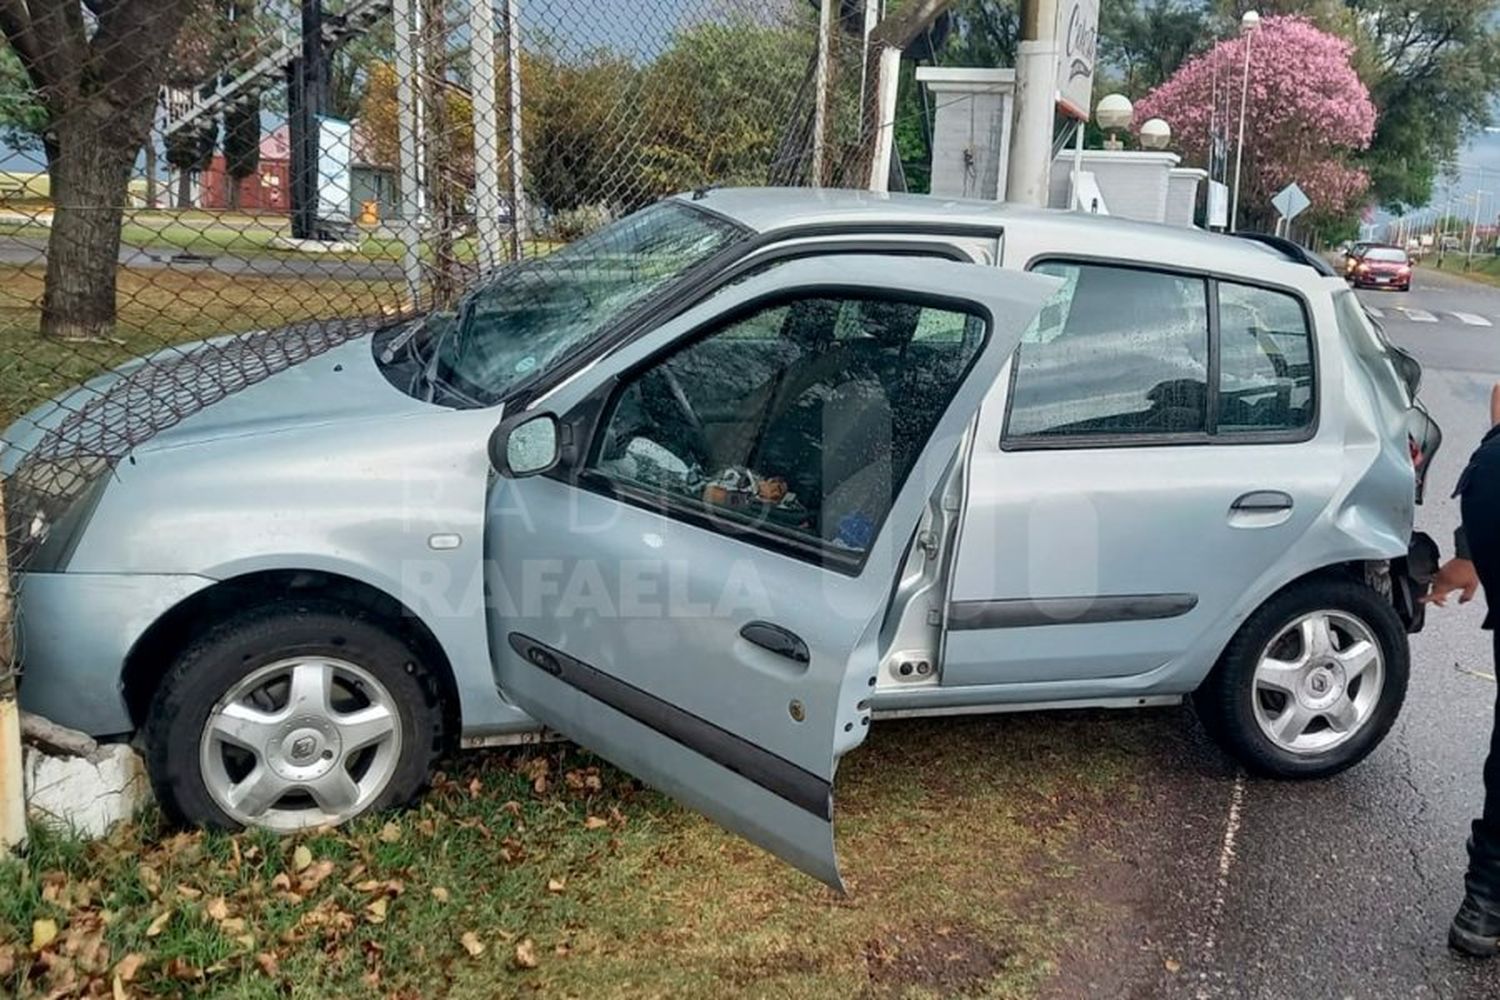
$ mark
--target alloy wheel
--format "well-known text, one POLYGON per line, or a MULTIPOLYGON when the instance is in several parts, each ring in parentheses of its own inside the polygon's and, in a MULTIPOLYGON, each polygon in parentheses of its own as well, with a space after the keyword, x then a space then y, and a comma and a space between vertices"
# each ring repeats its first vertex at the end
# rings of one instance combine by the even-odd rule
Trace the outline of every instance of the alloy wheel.
POLYGON ((233 686, 211 709, 200 739, 200 765, 207 791, 218 806, 237 823, 285 832, 340 823, 364 811, 388 786, 401 754, 402 730, 400 715, 390 692, 365 669, 351 662, 323 656, 302 656, 279 661, 256 669, 233 686))
POLYGON ((1280 749, 1299 755, 1321 754, 1349 740, 1371 720, 1379 703, 1385 679, 1385 658, 1381 647, 1369 625, 1345 612, 1322 609, 1301 616, 1285 627, 1264 649, 1253 674, 1253 709, 1259 729, 1280 749))

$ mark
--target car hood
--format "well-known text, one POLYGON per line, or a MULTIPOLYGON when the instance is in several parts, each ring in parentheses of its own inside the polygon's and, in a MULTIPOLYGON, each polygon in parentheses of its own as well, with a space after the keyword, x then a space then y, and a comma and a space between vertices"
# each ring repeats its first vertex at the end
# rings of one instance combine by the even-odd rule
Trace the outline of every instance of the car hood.
POLYGON ((366 334, 387 321, 371 319, 302 324, 273 331, 232 335, 166 349, 122 365, 56 397, 15 422, 5 431, 0 473, 9 476, 24 458, 83 454, 117 460, 132 451, 147 451, 230 437, 264 434, 325 423, 388 418, 430 409, 430 405, 403 394, 385 378, 377 366, 366 334))

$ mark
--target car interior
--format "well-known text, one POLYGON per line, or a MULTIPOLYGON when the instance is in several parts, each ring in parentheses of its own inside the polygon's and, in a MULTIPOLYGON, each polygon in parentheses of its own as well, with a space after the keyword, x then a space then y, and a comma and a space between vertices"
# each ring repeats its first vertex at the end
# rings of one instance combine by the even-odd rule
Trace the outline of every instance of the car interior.
POLYGON ((626 383, 610 416, 596 468, 607 475, 721 509, 746 519, 817 539, 836 549, 866 549, 983 339, 983 324, 978 318, 908 302, 846 298, 803 298, 754 313, 646 365, 626 383))

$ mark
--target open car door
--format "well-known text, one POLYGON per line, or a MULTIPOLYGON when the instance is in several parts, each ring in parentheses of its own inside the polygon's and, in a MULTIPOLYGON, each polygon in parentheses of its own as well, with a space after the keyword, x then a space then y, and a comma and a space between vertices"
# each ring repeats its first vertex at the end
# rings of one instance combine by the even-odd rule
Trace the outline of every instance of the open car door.
POLYGON ((968 422, 1058 282, 1039 276, 937 260, 847 255, 791 261, 740 281, 622 348, 502 423, 490 443, 497 471, 485 527, 487 611, 498 687, 533 717, 832 886, 841 887, 832 832, 832 784, 838 759, 865 739, 887 603, 925 503, 954 462, 968 422))

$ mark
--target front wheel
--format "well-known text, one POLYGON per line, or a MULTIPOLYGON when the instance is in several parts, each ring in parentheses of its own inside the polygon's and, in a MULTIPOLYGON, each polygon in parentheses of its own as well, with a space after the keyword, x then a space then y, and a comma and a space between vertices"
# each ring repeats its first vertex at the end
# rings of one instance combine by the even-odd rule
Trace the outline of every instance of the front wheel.
POLYGON ((1405 631, 1391 603, 1373 589, 1354 581, 1323 579, 1295 584, 1274 597, 1245 622, 1194 699, 1206 728, 1227 751, 1256 773, 1285 778, 1313 778, 1331 776, 1361 761, 1379 744, 1394 723, 1404 702, 1409 670, 1409 650, 1405 631))
POLYGON ((415 653, 394 628, 335 602, 310 601, 253 609, 214 628, 177 659, 154 696, 144 728, 149 772, 163 810, 182 823, 224 829, 259 827, 281 832, 342 823, 371 811, 406 804, 422 790, 441 745, 441 713, 434 683, 415 653))

